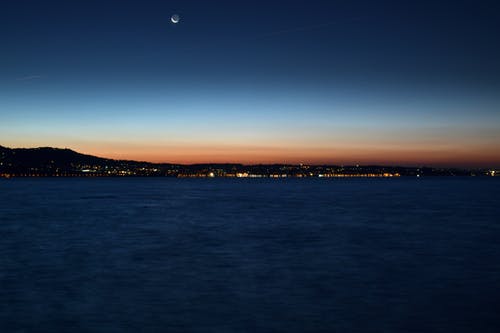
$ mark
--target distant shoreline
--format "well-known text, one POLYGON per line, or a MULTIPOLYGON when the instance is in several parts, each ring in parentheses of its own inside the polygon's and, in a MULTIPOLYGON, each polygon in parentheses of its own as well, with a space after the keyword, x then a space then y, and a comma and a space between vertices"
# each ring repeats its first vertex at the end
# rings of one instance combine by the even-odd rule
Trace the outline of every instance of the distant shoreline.
POLYGON ((194 164, 190 165, 144 162, 124 160, 115 160, 82 154, 69 149, 62 149, 46 147, 40 148, 8 148, 0 146, 0 177, 4 178, 23 177, 80 177, 88 178, 103 177, 162 177, 185 178, 387 178, 410 177, 445 176, 500 176, 500 170, 494 169, 473 169, 422 167, 383 166, 377 165, 352 165, 348 166, 336 165, 278 164, 265 164, 247 165, 232 163, 194 164))
POLYGON ((0 174, 0 179, 8 179, 47 178, 75 178, 90 179, 105 178, 109 179, 152 178, 187 179, 250 179, 254 180, 261 179, 271 179, 275 180, 282 179, 397 179, 420 178, 495 178, 499 175, 493 176, 491 174, 463 175, 427 175, 423 176, 419 175, 393 175, 389 176, 381 175, 362 175, 343 175, 321 176, 278 176, 254 175, 246 177, 230 176, 222 176, 186 175, 175 176, 153 175, 102 175, 94 174, 48 175, 0 174))

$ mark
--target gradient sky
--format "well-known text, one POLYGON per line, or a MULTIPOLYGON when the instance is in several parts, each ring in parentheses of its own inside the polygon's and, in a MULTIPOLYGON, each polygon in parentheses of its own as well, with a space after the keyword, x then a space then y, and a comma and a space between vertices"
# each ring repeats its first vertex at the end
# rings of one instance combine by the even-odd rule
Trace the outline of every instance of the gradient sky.
POLYGON ((212 1, 208 0, 156 1, 107 1, 103 0, 65 1, 2 1, 0 14, 0 145, 12 147, 66 147, 99 156, 164 162, 191 163, 197 162, 378 164, 500 167, 500 6, 497 1, 313 1, 212 1), (174 13, 181 15, 181 22, 174 26, 168 19, 174 13))

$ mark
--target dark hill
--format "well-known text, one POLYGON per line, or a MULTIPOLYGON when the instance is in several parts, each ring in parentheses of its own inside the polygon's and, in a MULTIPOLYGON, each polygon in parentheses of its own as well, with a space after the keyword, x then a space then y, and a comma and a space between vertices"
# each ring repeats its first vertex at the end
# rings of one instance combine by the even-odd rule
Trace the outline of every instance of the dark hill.
POLYGON ((36 173, 46 174, 79 172, 84 169, 98 170, 101 171, 117 169, 125 170, 129 168, 151 167, 155 164, 144 162, 129 161, 108 159, 79 153, 69 149, 62 149, 46 147, 36 148, 7 148, 0 145, 0 173, 13 173, 11 174, 36 173))

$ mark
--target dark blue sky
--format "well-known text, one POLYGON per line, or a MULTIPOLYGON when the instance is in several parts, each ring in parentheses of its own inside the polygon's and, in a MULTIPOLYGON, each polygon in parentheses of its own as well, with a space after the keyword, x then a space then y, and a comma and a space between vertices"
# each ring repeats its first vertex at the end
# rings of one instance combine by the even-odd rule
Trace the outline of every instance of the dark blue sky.
POLYGON ((0 10, 0 114, 4 121, 0 133, 0 144, 20 146, 46 145, 69 146, 90 152, 123 157, 143 157, 155 160, 207 160, 211 157, 245 161, 268 160, 267 154, 283 161, 371 162, 370 157, 386 154, 388 163, 498 163, 490 152, 498 148, 500 85, 500 7, 495 1, 95 1, 16 1, 3 1, 0 10), (168 19, 175 12, 181 16, 180 24, 172 25, 168 19), (243 149, 254 152, 240 158, 233 154, 243 149), (200 159, 198 148, 211 153, 200 159), (475 142, 466 150, 462 140, 475 142), (432 158, 446 155, 450 160, 432 158))
POLYGON ((28 75, 64 76, 68 73, 90 78, 104 74, 151 79, 167 74, 174 76, 199 78, 209 74, 228 79, 244 74, 254 77, 285 77, 322 81, 333 80, 339 76, 350 81, 355 79, 398 80, 424 83, 428 80, 465 85, 498 85, 500 70, 500 6, 492 1, 245 1, 28 1, 5 1, 1 7, 2 71, 14 78, 23 73, 28 75), (174 27, 167 21, 171 13, 179 13, 182 18, 181 24, 174 27))

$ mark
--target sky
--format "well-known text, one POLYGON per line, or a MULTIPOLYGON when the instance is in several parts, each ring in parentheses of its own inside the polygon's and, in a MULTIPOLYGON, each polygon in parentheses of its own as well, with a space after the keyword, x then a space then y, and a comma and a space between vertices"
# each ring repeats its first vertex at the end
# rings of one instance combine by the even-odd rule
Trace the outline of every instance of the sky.
POLYGON ((45 1, 9 0, 0 5, 0 145, 11 147, 59 147, 104 157, 175 163, 236 162, 242 163, 375 164, 425 166, 500 167, 500 4, 496 1, 360 1, 356 0, 252 1, 183 0, 179 1, 111 1, 103 0, 45 1), (174 25, 170 20, 172 14, 180 15, 180 22, 174 25))

